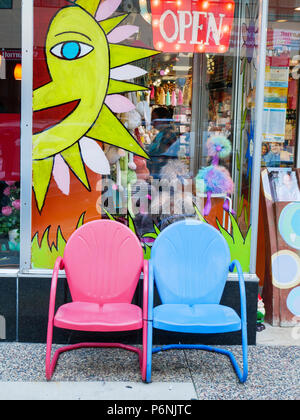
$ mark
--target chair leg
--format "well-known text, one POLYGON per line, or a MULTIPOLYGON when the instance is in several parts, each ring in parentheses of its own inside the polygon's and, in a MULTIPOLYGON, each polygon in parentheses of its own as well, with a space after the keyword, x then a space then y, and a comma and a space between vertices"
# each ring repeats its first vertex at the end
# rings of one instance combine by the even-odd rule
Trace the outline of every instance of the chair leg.
POLYGON ((247 342, 243 340, 242 350, 243 352, 243 369, 242 372, 232 352, 228 350, 213 347, 205 345, 191 345, 187 344, 163 345, 164 346, 154 348, 152 351, 153 354, 158 352, 163 351, 174 349, 194 349, 207 351, 214 352, 228 356, 237 375, 241 383, 243 383, 246 381, 248 374, 247 348, 247 342))
POLYGON ((53 322, 49 321, 48 324, 47 336, 46 353, 46 360, 45 364, 46 378, 48 381, 51 379, 55 364, 52 367, 51 356, 52 347, 53 333, 53 322))
POLYGON ((240 382, 243 383, 247 380, 248 372, 247 350, 247 346, 244 346, 244 344, 242 345, 243 359, 243 366, 242 371, 240 368, 233 353, 227 350, 212 348, 207 350, 212 351, 222 354, 223 354, 228 356, 231 362, 233 367, 240 382))
POLYGON ((147 363, 146 378, 146 382, 149 383, 151 382, 151 378, 152 362, 152 351, 153 331, 153 326, 152 321, 148 321, 148 325, 147 342, 147 363))
POLYGON ((80 343, 72 345, 65 346, 57 349, 53 356, 52 361, 50 361, 51 357, 51 349, 52 339, 51 344, 47 340, 46 359, 46 376, 47 380, 50 380, 52 376, 58 359, 61 353, 78 349, 83 348, 119 348, 131 351, 137 353, 139 357, 139 361, 140 367, 142 370, 143 358, 143 354, 140 348, 132 346, 119 343, 80 343))
POLYGON ((238 377, 240 382, 242 383, 246 382, 248 375, 248 344, 247 329, 247 325, 245 320, 243 320, 242 325, 242 331, 241 329, 242 335, 242 371, 240 368, 234 356, 231 352, 228 351, 227 354, 229 357, 233 366, 238 377))
POLYGON ((243 383, 247 380, 248 374, 248 345, 247 328, 246 323, 243 323, 242 328, 242 342, 243 362, 243 374, 241 374, 239 378, 242 383, 243 383))
POLYGON ((142 379, 145 383, 146 380, 147 364, 147 344, 148 336, 147 338, 148 330, 148 323, 145 319, 143 322, 143 335, 142 354, 142 360, 141 369, 142 379))

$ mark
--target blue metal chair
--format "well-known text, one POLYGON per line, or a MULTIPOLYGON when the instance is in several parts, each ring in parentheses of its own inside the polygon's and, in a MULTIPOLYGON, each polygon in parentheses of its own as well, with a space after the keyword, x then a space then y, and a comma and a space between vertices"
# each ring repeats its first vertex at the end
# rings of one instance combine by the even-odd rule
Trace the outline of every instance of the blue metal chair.
POLYGON ((147 365, 146 382, 151 382, 151 374, 152 354, 169 349, 198 349, 220 353, 229 357, 239 379, 242 383, 246 381, 248 375, 246 301, 244 278, 240 263, 236 260, 230 263, 230 252, 226 241, 216 229, 208 224, 192 220, 185 220, 173 224, 163 230, 156 240, 152 248, 149 264, 148 334, 147 353, 147 365), (233 354, 230 351, 205 345, 187 345, 183 344, 169 345, 153 348, 152 344, 153 328, 182 333, 207 334, 232 332, 242 330, 243 368, 241 372, 233 354), (241 307, 241 319, 232 308, 220 304, 221 299, 229 271, 233 271, 236 266, 239 279, 241 307), (157 287, 162 304, 153 308, 154 281, 157 287))

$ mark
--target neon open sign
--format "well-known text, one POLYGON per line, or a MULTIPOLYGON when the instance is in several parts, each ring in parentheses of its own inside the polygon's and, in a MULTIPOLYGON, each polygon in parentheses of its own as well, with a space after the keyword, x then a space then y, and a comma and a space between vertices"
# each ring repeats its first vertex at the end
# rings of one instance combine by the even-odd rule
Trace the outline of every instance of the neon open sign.
POLYGON ((222 0, 206 1, 200 0, 151 0, 151 6, 154 47, 163 52, 196 52, 225 53, 229 47, 230 37, 233 23, 235 4, 233 0, 226 1, 222 0))

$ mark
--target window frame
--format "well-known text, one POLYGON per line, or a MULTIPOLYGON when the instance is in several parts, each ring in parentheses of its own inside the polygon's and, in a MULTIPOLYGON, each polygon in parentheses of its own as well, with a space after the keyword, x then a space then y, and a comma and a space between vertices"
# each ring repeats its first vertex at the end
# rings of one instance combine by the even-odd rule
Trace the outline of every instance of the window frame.
MULTIPOLYGON (((51 276, 52 270, 31 269, 31 231, 32 195, 32 101, 33 79, 33 60, 34 0, 28 0, 22 3, 22 76, 21 99, 21 204, 20 227, 20 265, 19 270, 20 276, 32 275, 41 277, 46 276, 51 276)), ((256 93, 255 144, 253 159, 252 188, 251 201, 251 221, 252 229, 250 263, 250 267, 249 274, 253 276, 256 272, 256 259, 259 211, 260 175, 262 131, 262 112, 264 101, 263 93, 264 89, 266 49, 266 31, 261 30, 260 34, 259 51, 259 69, 257 77, 257 84, 259 88, 256 93)), ((268 16, 268 0, 257 0, 260 4, 260 28, 267 28, 268 16)), ((298 160, 300 160, 299 151, 298 153, 298 160)))

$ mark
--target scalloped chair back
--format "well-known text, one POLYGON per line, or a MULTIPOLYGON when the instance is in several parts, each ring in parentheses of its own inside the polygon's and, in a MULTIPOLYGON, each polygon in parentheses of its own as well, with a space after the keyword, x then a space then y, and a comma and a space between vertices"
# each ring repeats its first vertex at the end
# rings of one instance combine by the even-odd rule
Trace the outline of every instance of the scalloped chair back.
POLYGON ((78 301, 85 302, 94 302, 102 305, 106 303, 131 303, 134 293, 136 289, 143 263, 143 251, 137 236, 126 226, 118 222, 114 222, 110 220, 98 220, 84 225, 73 233, 67 243, 64 254, 65 269, 72 298, 74 302, 78 301))
POLYGON ((171 225, 161 232, 161 233, 154 243, 151 254, 151 258, 155 271, 154 275, 159 294, 163 304, 169 304, 184 303, 189 305, 207 303, 219 303, 224 289, 228 274, 228 269, 230 262, 230 253, 229 248, 225 240, 219 232, 211 226, 202 222, 191 220, 187 220, 171 225))

